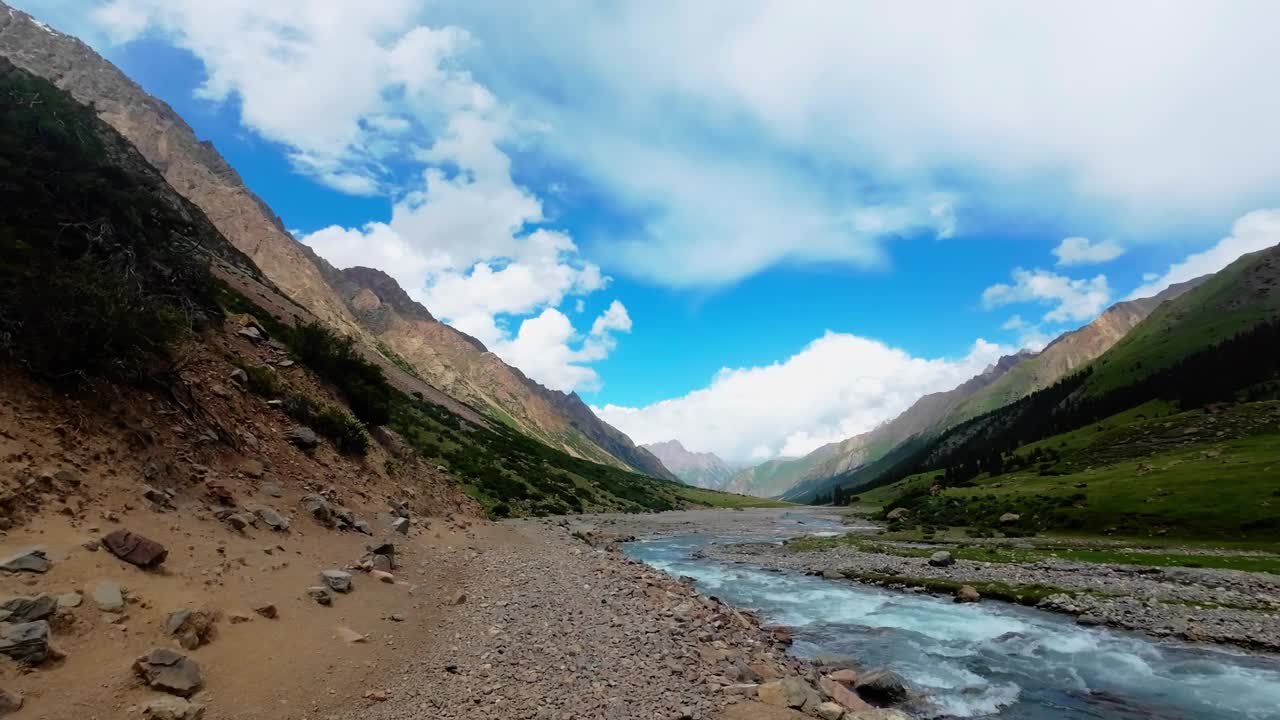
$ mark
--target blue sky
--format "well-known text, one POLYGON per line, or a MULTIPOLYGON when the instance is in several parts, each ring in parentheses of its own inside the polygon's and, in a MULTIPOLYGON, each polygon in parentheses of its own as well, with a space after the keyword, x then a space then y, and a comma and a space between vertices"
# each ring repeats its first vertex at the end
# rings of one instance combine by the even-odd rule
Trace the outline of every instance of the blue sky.
POLYGON ((191 0, 19 0, 18 7, 87 41, 178 112, 218 149, 297 234, 336 264, 382 266, 433 311, 549 386, 578 391, 601 415, 642 442, 677 437, 690 447, 740 459, 798 453, 882 423, 923 393, 949 388, 1003 354, 1085 323, 1111 302, 1219 267, 1240 252, 1276 242, 1280 149, 1272 123, 1280 106, 1269 34, 1275 7, 1239 3, 1226 13, 1194 3, 1058 9, 986 2, 948 8, 781 2, 659 4, 386 2, 363 7, 321 0, 227 1, 214 7, 191 0))

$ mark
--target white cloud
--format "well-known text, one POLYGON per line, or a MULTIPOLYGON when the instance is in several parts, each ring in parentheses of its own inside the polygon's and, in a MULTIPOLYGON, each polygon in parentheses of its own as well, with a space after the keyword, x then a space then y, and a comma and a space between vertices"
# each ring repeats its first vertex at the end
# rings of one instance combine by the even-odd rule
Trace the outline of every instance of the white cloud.
POLYGON ((1019 303, 1035 303, 1054 306, 1042 318, 1042 322, 1051 323, 1089 320, 1102 311, 1111 297, 1106 275, 1099 275, 1091 279, 1073 279, 1042 269, 1028 270, 1016 267, 1012 273, 1014 284, 994 284, 982 292, 983 306, 988 309, 1019 303))
POLYGON ((1231 235, 1222 239, 1206 250, 1190 255, 1181 261, 1173 264, 1162 274, 1143 274, 1144 284, 1136 289, 1129 295, 1129 299, 1153 296, 1171 285, 1221 270, 1243 255, 1280 244, 1280 209, 1259 209, 1242 216, 1233 223, 1231 235))
POLYGON ((608 405, 594 409, 599 416, 640 443, 655 442, 677 437, 689 448, 713 452, 729 460, 745 460, 806 453, 825 443, 837 441, 870 429, 900 413, 923 394, 950 389, 981 371, 1009 349, 979 339, 965 357, 957 359, 922 359, 874 340, 853 335, 828 332, 787 360, 765 366, 719 370, 707 388, 641 408, 608 405))
POLYGON ((1069 237, 1062 240, 1051 252, 1058 258, 1056 265, 1065 266, 1104 263, 1123 255, 1126 250, 1113 240, 1107 239, 1095 243, 1084 237, 1069 237))

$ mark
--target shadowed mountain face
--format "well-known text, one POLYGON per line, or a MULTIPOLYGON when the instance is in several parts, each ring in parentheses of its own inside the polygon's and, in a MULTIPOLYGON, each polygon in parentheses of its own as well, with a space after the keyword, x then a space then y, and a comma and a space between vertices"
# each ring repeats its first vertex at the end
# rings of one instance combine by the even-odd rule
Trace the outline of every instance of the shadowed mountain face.
POLYGON ((643 445, 642 447, 656 456, 670 471, 687 484, 710 489, 720 489, 734 473, 734 468, 713 453, 690 452, 677 439, 664 442, 643 445))
POLYGON ((775 460, 738 472, 723 488, 731 492, 799 500, 830 489, 832 479, 880 458, 913 437, 931 435, 1042 389, 1106 352, 1163 303, 1175 299, 1204 282, 1207 276, 1175 285, 1153 297, 1117 303, 1087 325, 1059 336, 1040 352, 1023 351, 1000 359, 985 371, 952 390, 923 396, 902 414, 875 429, 840 442, 826 445, 801 458, 775 460))
MULTIPOLYGON (((384 273, 360 268, 339 272, 289 234, 278 217, 242 181, 211 144, 199 140, 189 126, 167 104, 153 97, 78 39, 53 31, 0 1, 0 57, 7 57, 17 66, 50 81, 83 103, 94 105, 100 117, 131 142, 177 192, 202 210, 224 237, 251 259, 272 283, 325 324, 357 339, 370 354, 380 354, 410 374, 499 421, 572 455, 674 480, 655 457, 634 445, 626 435, 596 418, 577 396, 548 390, 501 361, 478 341, 439 322, 384 273)), ((428 394, 427 400, 454 405, 449 399, 428 394)))

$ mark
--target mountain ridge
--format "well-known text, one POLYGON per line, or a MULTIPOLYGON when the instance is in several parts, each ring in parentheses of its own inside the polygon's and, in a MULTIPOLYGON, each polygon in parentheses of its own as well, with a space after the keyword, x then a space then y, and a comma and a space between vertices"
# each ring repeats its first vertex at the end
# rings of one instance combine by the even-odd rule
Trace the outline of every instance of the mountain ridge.
POLYGON ((720 489, 734 472, 733 466, 711 452, 695 452, 687 450, 677 438, 666 441, 646 444, 641 446, 659 459, 663 465, 685 483, 708 489, 720 489))

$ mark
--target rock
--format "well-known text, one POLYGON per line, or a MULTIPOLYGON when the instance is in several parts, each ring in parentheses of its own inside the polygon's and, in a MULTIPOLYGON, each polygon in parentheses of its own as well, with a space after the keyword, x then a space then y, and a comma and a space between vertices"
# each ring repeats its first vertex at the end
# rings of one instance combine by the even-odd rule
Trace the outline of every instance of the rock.
POLYGON ((246 512, 239 512, 235 513, 228 513, 224 520, 237 531, 243 531, 249 527, 256 525, 256 517, 246 512))
POLYGON ((166 634, 173 635, 177 634, 187 623, 192 614, 191 609, 183 609, 171 613, 166 620, 165 627, 166 634))
POLYGON ((839 704, 845 708, 851 710, 866 709, 872 707, 844 684, 836 680, 831 676, 821 676, 818 681, 818 689, 830 700, 839 704))
POLYGON ((772 681, 759 686, 757 690, 757 697, 763 703, 780 707, 799 708, 816 708, 821 702, 817 692, 801 677, 791 677, 786 679, 772 681))
POLYGON ((206 493, 217 505, 228 508, 234 508, 236 505, 235 497, 231 491, 218 481, 206 481, 206 493))
POLYGON ((389 506, 398 517, 408 519, 411 517, 411 513, 406 504, 398 500, 390 499, 388 501, 389 506))
POLYGON ((58 654, 50 647, 50 626, 46 620, 11 625, 0 631, 0 652, 19 662, 30 665, 37 665, 58 654))
MULTIPOLYGON (((246 458, 240 462, 238 468, 240 473, 252 479, 259 479, 263 477, 266 470, 264 464, 259 460, 252 458, 246 458)), ((266 490, 266 484, 264 484, 262 489, 266 490)))
POLYGON ((466 593, 459 591, 453 595, 448 604, 455 606, 463 604, 466 602, 467 598, 466 593))
POLYGON ((70 609, 79 607, 82 603, 82 594, 75 592, 61 595, 57 597, 57 604, 58 608, 70 609))
POLYGON ((165 492, 150 486, 144 486, 143 494, 143 498, 160 508, 165 509, 172 507, 172 498, 165 492))
POLYGON ((177 636, 182 647, 189 650, 193 650, 213 640, 219 613, 215 611, 183 609, 170 614, 166 620, 165 627, 166 634, 177 636))
POLYGON ((372 570, 369 573, 370 577, 381 582, 388 584, 394 584, 395 580, 394 576, 390 573, 384 571, 372 570))
POLYGON ((248 377, 247 373, 244 369, 237 367, 228 375, 229 379, 243 385, 248 383, 248 377))
POLYGON ((378 571, 388 573, 393 569, 393 564, 391 558, 385 555, 375 553, 369 556, 369 563, 373 571, 378 571))
POLYGON ((297 426, 284 432, 283 436, 285 440, 298 447, 305 450, 313 449, 319 445, 320 441, 318 436, 311 428, 303 426, 297 426))
POLYGON ((406 619, 406 615, 399 613, 392 613, 388 619, 394 622, 404 622, 406 619))
POLYGON ((978 602, 981 598, 980 593, 973 587, 969 585, 964 585, 955 591, 954 602, 959 603, 971 603, 978 602))
POLYGON ((269 619, 278 619, 278 609, 274 604, 270 603, 257 604, 252 609, 254 612, 263 617, 269 619))
POLYGON ((373 529, 367 521, 361 520, 355 520, 352 524, 353 529, 365 535, 373 535, 373 529))
POLYGON ((348 593, 352 591, 353 587, 351 574, 340 570, 333 569, 326 570, 321 573, 322 580, 327 587, 335 592, 344 593, 348 593))
POLYGON ((246 614, 240 613, 232 613, 228 615, 228 621, 232 624, 240 624, 247 623, 252 621, 252 617, 246 614))
POLYGON ((151 688, 182 697, 190 697, 203 686, 203 674, 199 664, 177 651, 166 648, 155 648, 135 661, 134 670, 144 681, 151 688))
MULTIPOLYGON (((382 542, 380 543, 370 543, 366 545, 366 550, 373 556, 381 555, 386 557, 390 564, 388 571, 396 569, 396 553, 395 544, 388 542, 382 542)), ((383 569, 378 567, 375 564, 375 569, 383 569)))
POLYGON ((843 669, 830 673, 828 677, 834 681, 849 686, 855 685, 859 676, 857 671, 849 669, 843 669))
POLYGON ((899 507, 891 511, 886 515, 886 519, 892 522, 904 519, 911 515, 911 511, 907 508, 899 507))
POLYGON ((261 342, 264 338, 263 334, 257 327, 250 325, 241 327, 237 330, 237 334, 254 342, 261 342))
POLYGON ((838 720, 845 714, 845 708, 839 704, 834 702, 822 702, 817 707, 817 715, 824 720, 838 720))
POLYGON ((103 538, 103 543, 112 554, 125 561, 143 568, 152 568, 162 563, 167 558, 167 550, 159 543, 122 528, 114 531, 103 538))
POLYGON ((58 605, 58 600, 54 596, 43 593, 33 597, 12 597, 0 604, 0 608, 9 613, 7 620, 11 622, 31 622, 44 619, 53 614, 58 605))
POLYGON ((326 499, 319 495, 311 494, 305 496, 301 499, 300 503, 304 510, 311 514, 319 523, 326 527, 334 527, 335 521, 332 507, 326 499))
POLYGON ((8 572, 26 572, 43 573, 47 572, 51 564, 47 558, 45 549, 36 547, 25 549, 14 554, 5 559, 0 561, 0 570, 8 572))
POLYGON ((376 689, 374 690, 369 690, 363 694, 363 698, 372 702, 384 702, 389 698, 389 693, 383 689, 376 689))
POLYGON ((862 675, 855 687, 860 697, 869 702, 878 705, 891 705, 899 703, 906 699, 908 692, 906 685, 902 678, 895 673, 887 670, 876 670, 862 675))
POLYGON ((143 707, 143 715, 150 720, 199 720, 204 717, 205 709, 203 705, 192 703, 180 697, 161 697, 150 701, 143 707))
POLYGON ((1076 624, 1083 626, 1100 626, 1105 624, 1105 620, 1098 616, 1086 613, 1079 615, 1076 619, 1076 624))
POLYGON ((824 670, 835 670, 856 669, 861 663, 855 658, 851 656, 842 654, 823 654, 815 656, 812 660, 812 664, 824 670))
POLYGON ((23 706, 24 698, 20 693, 3 689, 0 689, 0 718, 16 712, 23 706))
POLYGON ((261 485, 261 492, 273 498, 281 498, 284 494, 283 490, 279 484, 272 482, 268 482, 261 485))
POLYGON ((928 560, 928 565, 936 567, 947 567, 953 565, 955 561, 950 552, 946 551, 937 551, 930 556, 928 560))
POLYGON ((271 529, 275 531, 282 532, 287 531, 289 527, 289 521, 272 508, 264 506, 261 506, 254 509, 253 513, 271 529))
POLYGON ((335 631, 339 639, 347 643, 366 643, 368 639, 366 635, 357 632, 349 628, 342 626, 337 626, 335 631))
POLYGON ((332 596, 326 587, 316 586, 308 588, 306 592, 314 601, 323 606, 330 606, 332 603, 332 596))
POLYGON ((1022 518, 1018 513, 1007 512, 1000 516, 999 521, 1002 524, 1008 524, 1017 523, 1022 518))
POLYGON ((392 530, 403 535, 407 535, 410 527, 410 520, 403 517, 397 517, 392 522, 390 526, 392 530))
POLYGON ((105 580, 98 583, 93 590, 93 598, 96 605, 101 611, 111 613, 122 613, 125 608, 125 602, 120 585, 113 581, 105 580))

